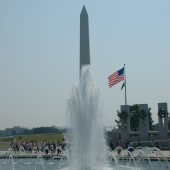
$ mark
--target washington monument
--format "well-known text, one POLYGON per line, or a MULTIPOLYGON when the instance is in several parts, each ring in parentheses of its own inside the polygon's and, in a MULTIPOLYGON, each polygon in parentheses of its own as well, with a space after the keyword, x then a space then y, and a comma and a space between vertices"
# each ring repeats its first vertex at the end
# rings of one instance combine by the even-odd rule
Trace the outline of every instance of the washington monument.
POLYGON ((81 73, 81 69, 83 65, 89 65, 90 63, 90 53, 89 38, 89 31, 88 16, 85 6, 83 6, 80 16, 80 75, 81 73))

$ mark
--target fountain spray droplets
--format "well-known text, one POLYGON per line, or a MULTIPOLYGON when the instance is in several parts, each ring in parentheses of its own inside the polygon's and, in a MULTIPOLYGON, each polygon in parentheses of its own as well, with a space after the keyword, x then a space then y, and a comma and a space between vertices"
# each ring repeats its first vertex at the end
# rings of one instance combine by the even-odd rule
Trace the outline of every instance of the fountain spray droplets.
POLYGON ((14 166, 14 162, 12 154, 9 156, 9 160, 11 160, 12 170, 15 170, 14 166))
POLYGON ((70 125, 72 132, 72 146, 71 144, 72 150, 71 149, 72 157, 72 161, 71 165, 72 169, 78 169, 85 170, 100 169, 101 157, 102 149, 104 138, 102 127, 101 118, 101 111, 100 107, 101 105, 99 88, 92 80, 89 66, 83 66, 81 73, 80 82, 78 87, 74 87, 72 93, 71 97, 68 103, 68 108, 70 115, 70 125))

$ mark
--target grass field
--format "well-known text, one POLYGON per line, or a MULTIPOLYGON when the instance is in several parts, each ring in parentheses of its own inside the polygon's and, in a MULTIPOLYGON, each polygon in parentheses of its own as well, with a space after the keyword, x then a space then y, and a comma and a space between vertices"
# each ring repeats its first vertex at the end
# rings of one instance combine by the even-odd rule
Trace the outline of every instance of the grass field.
POLYGON ((8 150, 9 146, 10 148, 10 143, 15 140, 20 142, 23 141, 28 141, 35 140, 39 142, 37 143, 42 143, 44 141, 54 141, 61 140, 65 137, 63 135, 53 134, 32 134, 30 135, 21 135, 10 137, 0 137, 0 151, 8 150))

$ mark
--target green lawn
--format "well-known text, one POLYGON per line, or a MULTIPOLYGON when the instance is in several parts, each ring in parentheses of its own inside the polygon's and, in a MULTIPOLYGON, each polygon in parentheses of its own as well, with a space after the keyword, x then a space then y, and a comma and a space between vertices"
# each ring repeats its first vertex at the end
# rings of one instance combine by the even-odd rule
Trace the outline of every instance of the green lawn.
POLYGON ((23 135, 15 136, 16 141, 22 141, 37 140, 38 142, 47 141, 54 141, 61 140, 63 139, 63 135, 51 134, 32 134, 30 135, 23 135))

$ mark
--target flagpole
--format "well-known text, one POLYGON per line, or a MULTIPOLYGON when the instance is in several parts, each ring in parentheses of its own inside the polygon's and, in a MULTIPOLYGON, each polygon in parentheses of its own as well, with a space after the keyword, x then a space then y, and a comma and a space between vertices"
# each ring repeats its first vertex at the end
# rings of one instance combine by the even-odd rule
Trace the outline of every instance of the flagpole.
POLYGON ((126 87, 126 76, 125 63, 124 65, 124 69, 125 81, 124 80, 125 86, 125 105, 127 105, 127 100, 126 87))

